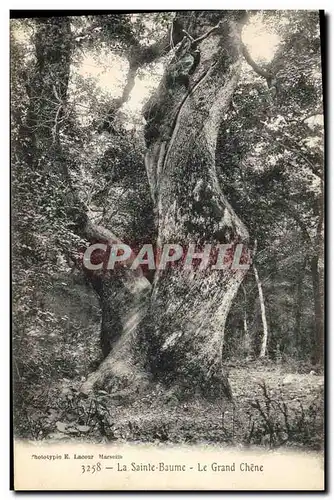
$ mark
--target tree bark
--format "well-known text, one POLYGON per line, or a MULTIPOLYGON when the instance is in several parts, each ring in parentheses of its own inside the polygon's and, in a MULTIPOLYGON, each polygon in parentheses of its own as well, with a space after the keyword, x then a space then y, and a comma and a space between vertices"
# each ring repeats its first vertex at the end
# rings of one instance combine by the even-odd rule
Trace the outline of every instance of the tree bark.
MULTIPOLYGON (((92 285, 100 298, 102 322, 101 327, 101 344, 104 360, 95 372, 91 373, 81 388, 81 393, 88 393, 94 388, 103 387, 110 388, 115 394, 130 386, 132 392, 137 388, 145 388, 149 376, 144 372, 142 354, 137 347, 138 334, 141 323, 147 312, 148 298, 151 288, 151 283, 145 278, 141 269, 134 271, 122 266, 118 269, 112 270, 91 271, 85 270, 92 285)), ((109 245, 122 242, 112 232, 103 227, 94 225, 87 218, 87 223, 83 231, 87 239, 92 242, 104 242, 109 245)))
MULTIPOLYGON (((146 107, 146 139, 147 143, 146 166, 157 217, 158 231, 158 248, 166 243, 195 244, 198 252, 205 243, 217 244, 222 243, 248 243, 248 232, 227 201, 220 188, 215 169, 215 152, 217 135, 221 119, 228 107, 239 77, 242 53, 240 37, 242 15, 237 12, 227 12, 217 26, 217 14, 198 12, 192 34, 194 39, 199 36, 200 62, 189 79, 170 79, 172 70, 187 51, 187 37, 179 45, 158 89, 146 107)), ((234 297, 246 271, 229 269, 216 271, 195 269, 187 270, 181 266, 156 271, 151 294, 145 294, 145 299, 134 310, 111 352, 97 371, 89 377, 83 388, 87 391, 97 384, 104 384, 107 377, 120 375, 115 367, 122 365, 123 387, 137 381, 153 379, 163 382, 166 386, 180 388, 191 396, 201 394, 208 398, 231 397, 231 391, 226 377, 223 372, 222 351, 225 320, 234 297)))
MULTIPOLYGON (((158 115, 155 125, 159 132, 158 136, 149 146, 146 158, 147 169, 158 218, 158 246, 168 243, 178 243, 184 246, 194 243, 199 251, 205 243, 248 243, 247 230, 225 198, 218 183, 215 165, 216 140, 221 119, 228 107, 239 78, 241 61, 240 24, 235 13, 229 12, 224 14, 218 28, 199 44, 201 60, 188 85, 176 84, 170 89, 168 79, 168 70, 152 102, 164 112, 163 116, 158 115)), ((177 385, 192 394, 200 393, 215 398, 222 394, 229 395, 230 391, 227 380, 223 373, 222 354, 225 321, 233 299, 245 274, 243 270, 232 270, 218 271, 194 269, 187 271, 182 267, 156 271, 149 307, 150 323, 146 329, 147 358, 150 371, 159 379, 170 385, 177 385)), ((208 31, 213 27, 208 20, 198 17, 201 21, 200 31, 208 31)))

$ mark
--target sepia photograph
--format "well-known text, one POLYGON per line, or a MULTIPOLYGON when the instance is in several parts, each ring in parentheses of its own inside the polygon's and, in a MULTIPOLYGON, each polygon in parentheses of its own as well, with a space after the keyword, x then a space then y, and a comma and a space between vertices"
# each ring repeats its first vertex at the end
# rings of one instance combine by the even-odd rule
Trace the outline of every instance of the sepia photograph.
POLYGON ((324 146, 325 14, 316 10, 45 11, 10 10, 12 347, 11 354, 14 485, 15 490, 144 490, 247 490, 324 490, 324 343, 324 146))

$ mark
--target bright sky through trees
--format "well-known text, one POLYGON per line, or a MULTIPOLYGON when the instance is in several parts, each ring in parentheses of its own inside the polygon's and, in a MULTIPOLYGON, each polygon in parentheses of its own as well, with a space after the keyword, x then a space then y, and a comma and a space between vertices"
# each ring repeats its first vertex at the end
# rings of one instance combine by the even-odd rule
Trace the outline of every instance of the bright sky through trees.
MULTIPOLYGON (((98 61, 91 54, 87 54, 78 70, 81 75, 96 78, 100 88, 116 97, 120 95, 126 78, 127 62, 123 59, 114 55, 108 55, 100 56, 98 61)), ((258 62, 268 63, 274 55, 280 40, 278 36, 262 19, 261 14, 253 17, 252 21, 243 29, 243 40, 254 59, 258 62)), ((133 115, 139 112, 143 104, 150 94, 152 90, 157 84, 163 72, 163 64, 160 62, 155 65, 156 80, 152 78, 152 70, 143 73, 142 78, 137 78, 129 100, 123 110, 133 115)))

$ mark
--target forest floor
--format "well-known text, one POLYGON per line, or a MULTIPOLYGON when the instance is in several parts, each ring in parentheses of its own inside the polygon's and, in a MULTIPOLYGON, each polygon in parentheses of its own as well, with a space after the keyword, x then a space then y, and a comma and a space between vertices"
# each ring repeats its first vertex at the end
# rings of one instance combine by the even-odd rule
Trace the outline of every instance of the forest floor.
POLYGON ((266 360, 227 362, 227 367, 234 398, 234 405, 226 401, 211 403, 200 400, 185 401, 174 392, 168 393, 162 387, 156 386, 150 391, 128 400, 119 400, 104 391, 96 391, 93 396, 86 398, 80 393, 80 386, 90 372, 97 368, 100 355, 99 339, 100 315, 97 299, 79 277, 71 277, 72 281, 57 282, 49 296, 45 298, 49 312, 38 322, 27 324, 24 335, 14 338, 15 355, 13 359, 14 389, 14 432, 17 437, 36 440, 78 441, 103 442, 119 440, 124 441, 187 443, 199 442, 276 447, 282 446, 305 447, 309 449, 321 449, 323 445, 324 397, 324 376, 308 364, 293 362, 279 364, 266 360))
POLYGON ((202 400, 184 401, 178 399, 174 392, 169 395, 159 386, 155 386, 153 390, 128 401, 118 400, 102 390, 87 399, 79 391, 81 380, 62 379, 48 387, 44 385, 34 389, 34 394, 17 421, 16 427, 22 437, 33 439, 64 441, 68 439, 93 442, 124 441, 185 443, 196 443, 200 442, 266 446, 272 448, 288 446, 316 449, 322 449, 324 404, 323 391, 324 380, 322 375, 295 373, 289 373, 281 366, 260 366, 257 362, 256 366, 231 367, 229 377, 234 396, 234 405, 226 401, 219 403, 209 403, 202 400))

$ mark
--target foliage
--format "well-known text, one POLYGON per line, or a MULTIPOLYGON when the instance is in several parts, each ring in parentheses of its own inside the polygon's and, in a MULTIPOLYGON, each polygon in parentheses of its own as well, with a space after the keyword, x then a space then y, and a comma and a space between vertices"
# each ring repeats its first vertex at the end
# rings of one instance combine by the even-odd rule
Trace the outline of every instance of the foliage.
MULTIPOLYGON (((314 12, 307 13, 300 11, 286 17, 281 15, 275 28, 280 33, 281 42, 268 68, 275 76, 275 87, 268 88, 266 80, 245 70, 234 98, 233 105, 222 126, 217 155, 221 182, 231 204, 246 223, 252 235, 252 246, 257 239, 258 251, 254 258, 263 283, 270 334, 268 352, 274 359, 278 350, 281 356, 292 356, 306 359, 311 357, 314 347, 319 341, 313 334, 314 326, 312 296, 313 281, 311 262, 312 256, 316 255, 319 262, 319 274, 322 265, 323 229, 323 132, 320 46, 318 14, 314 12)), ((229 318, 232 343, 236 345, 235 329, 241 331, 245 308, 252 332, 253 350, 258 351, 260 342, 254 333, 261 331, 257 293, 252 274, 248 273, 245 284, 247 300, 245 304, 244 293, 241 289, 229 318)), ((275 14, 266 21, 270 25, 277 19, 275 14)))

